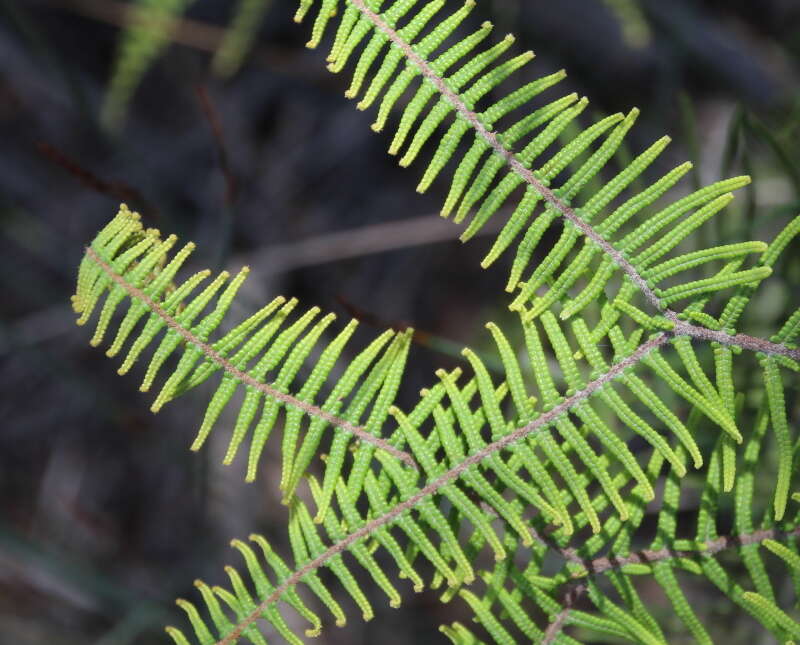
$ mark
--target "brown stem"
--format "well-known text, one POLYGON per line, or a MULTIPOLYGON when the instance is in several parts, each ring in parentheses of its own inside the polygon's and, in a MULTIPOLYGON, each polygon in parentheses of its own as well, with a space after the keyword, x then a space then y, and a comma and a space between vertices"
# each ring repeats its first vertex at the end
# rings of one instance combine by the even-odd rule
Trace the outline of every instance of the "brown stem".
POLYGON ((540 645, 550 645, 555 641, 571 611, 575 605, 583 596, 589 587, 584 583, 569 586, 563 597, 561 603, 562 609, 549 624, 546 630, 542 641, 540 645))
MULTIPOLYGON (((650 549, 641 550, 622 557, 600 557, 589 561, 578 559, 579 563, 587 569, 588 575, 593 575, 614 569, 618 569, 626 565, 642 563, 647 564, 669 559, 682 558, 695 558, 699 556, 714 555, 727 549, 760 543, 768 539, 781 539, 800 536, 800 526, 787 530, 783 530, 775 528, 758 530, 751 533, 738 536, 725 536, 704 542, 703 549, 690 551, 672 549, 668 547, 654 550, 650 549)), ((586 582, 576 582, 569 585, 563 597, 562 609, 548 626, 541 645, 551 645, 555 640, 575 603, 587 590, 586 582)), ((570 556, 563 556, 571 561, 576 561, 570 556)))
POLYGON ((689 558, 705 555, 713 555, 728 549, 762 542, 767 539, 777 539, 796 536, 800 535, 800 526, 787 530, 782 530, 777 528, 757 530, 751 533, 739 536, 723 536, 714 540, 710 540, 703 543, 704 548, 697 550, 677 550, 666 547, 659 549, 644 549, 622 557, 604 557, 596 558, 590 561, 580 561, 587 570, 589 575, 600 573, 613 569, 617 569, 630 564, 648 564, 668 559, 683 558, 689 558))
POLYGON ((205 86, 198 85, 195 89, 203 113, 210 126, 216 147, 220 168, 226 183, 225 204, 231 206, 236 202, 238 195, 238 183, 235 175, 231 168, 224 135, 220 118, 205 86))
POLYGON ((779 355, 800 361, 800 349, 790 347, 745 334, 739 334, 731 335, 721 331, 716 331, 677 320, 677 317, 669 317, 676 323, 672 333, 676 335, 686 335, 710 342, 717 342, 722 344, 741 347, 748 350, 766 354, 779 355))
POLYGON ((208 359, 221 367, 229 374, 244 384, 286 404, 298 408, 307 414, 320 418, 351 433, 363 441, 369 443, 399 459, 411 467, 417 469, 416 463, 411 455, 394 447, 384 439, 375 436, 365 430, 314 405, 305 402, 259 381, 238 368, 212 347, 183 327, 158 304, 140 289, 129 283, 121 276, 90 247, 86 247, 86 252, 111 279, 120 286, 133 298, 147 305, 150 310, 157 315, 173 330, 188 342, 201 350, 208 359))
POLYGON ((45 142, 38 142, 35 147, 42 156, 65 170, 82 184, 95 192, 109 196, 118 201, 133 203, 137 205, 142 212, 149 214, 158 219, 158 214, 155 208, 145 200, 140 191, 124 182, 116 181, 110 181, 103 179, 82 165, 76 160, 54 146, 45 142))

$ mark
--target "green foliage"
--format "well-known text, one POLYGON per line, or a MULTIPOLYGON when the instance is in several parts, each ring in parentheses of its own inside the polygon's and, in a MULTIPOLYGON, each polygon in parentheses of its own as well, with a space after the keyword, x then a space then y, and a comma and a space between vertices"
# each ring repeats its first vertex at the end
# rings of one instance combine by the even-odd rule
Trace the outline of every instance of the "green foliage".
MULTIPOLYGON (((747 306, 800 230, 798 216, 772 239, 708 246, 699 242, 697 230, 721 217, 747 176, 725 180, 669 200, 665 195, 691 170, 683 163, 653 181, 645 178, 670 139, 664 137, 617 168, 620 149, 639 112, 610 115, 582 129, 576 125, 588 102, 573 95, 535 106, 536 97, 563 78, 561 71, 492 98, 500 84, 532 58, 531 52, 505 58, 512 36, 478 50, 492 28, 487 22, 471 34, 454 36, 476 4, 471 0, 441 18, 444 1, 321 0, 309 45, 318 45, 338 15, 329 61, 332 72, 355 64, 347 97, 360 97, 359 109, 379 104, 373 130, 384 130, 399 107, 389 151, 406 167, 430 150, 419 191, 454 166, 442 215, 470 221, 462 238, 469 239, 494 216, 506 219, 482 265, 489 267, 516 243, 507 286, 516 324, 487 323, 494 358, 504 367, 499 380, 486 369, 487 353, 465 349, 463 368, 436 371, 436 380, 409 410, 396 405, 411 333, 384 333, 336 373, 333 368, 353 330, 354 322, 316 351, 333 316, 319 318, 315 307, 289 325, 294 302, 277 299, 211 342, 246 273, 219 276, 195 296, 208 271, 175 283, 176 272, 191 251, 191 244, 169 259, 175 236, 162 239, 125 208, 93 241, 81 266, 74 306, 84 324, 106 296, 91 344, 101 343, 119 305, 130 301, 108 353, 113 356, 132 337, 122 373, 163 334, 148 365, 142 389, 148 389, 172 352, 179 356, 155 401, 154 410, 223 370, 193 449, 199 448, 240 384, 246 392, 224 461, 230 464, 260 408, 263 412, 252 436, 246 479, 255 478, 261 451, 284 406, 281 489, 289 511, 290 564, 260 536, 232 543, 245 562, 242 569, 228 567, 229 589, 197 583, 209 618, 186 600, 177 601, 188 615, 197 642, 267 641, 254 621, 262 617, 288 642, 302 642, 276 604, 280 599, 308 623, 306 635, 318 635, 324 621, 307 603, 310 598, 341 626, 347 616, 329 588, 334 578, 368 621, 375 586, 397 607, 404 598, 397 581, 440 591, 443 603, 458 597, 473 611, 480 636, 458 622, 441 630, 454 643, 517 642, 577 643, 610 637, 614 642, 665 643, 677 626, 700 643, 711 642, 708 613, 683 592, 688 575, 700 579, 782 641, 798 637, 800 626, 776 585, 776 575, 790 576, 800 589, 799 514, 793 490, 798 444, 786 395, 796 397, 800 308, 767 341, 737 334, 747 306), (661 588, 672 612, 656 612, 642 597, 643 580, 661 588), (734 365, 744 364, 763 382, 754 401, 734 365), (734 532, 719 536, 718 509, 733 504, 734 532), (367 436, 354 444, 348 427, 362 423, 367 436), (333 428, 328 453, 320 455, 323 434, 333 428), (326 384, 329 393, 320 408, 311 407, 326 384), (683 502, 697 502, 687 523, 683 502), (397 457, 404 450, 416 467, 397 457)), ((190 637, 170 626, 176 644, 190 643, 190 637)), ((314 4, 303 0, 296 17, 302 19, 314 4)), ((257 12, 257 3, 242 2, 242 11, 257 12)))
POLYGON ((646 47, 651 39, 650 28, 638 0, 602 0, 619 22, 624 42, 631 48, 637 49, 646 47))
POLYGON ((225 32, 224 37, 212 60, 212 68, 216 74, 222 77, 232 76, 239 69, 255 38, 263 16, 271 5, 271 0, 239 0, 229 29, 225 32))
MULTIPOLYGON (((106 354, 111 357, 118 355, 140 321, 145 323, 133 338, 118 373, 125 374, 148 348, 154 347, 140 390, 148 392, 173 352, 180 356, 152 404, 153 413, 175 397, 203 383, 216 372, 225 372, 209 403, 192 450, 199 450, 237 389, 243 385, 245 393, 224 462, 231 463, 260 409, 261 415, 251 434, 247 481, 254 480, 261 453, 285 403, 256 386, 270 376, 271 390, 288 395, 295 388, 298 404, 287 409, 284 426, 282 484, 290 496, 317 448, 327 420, 316 416, 301 429, 312 405, 355 329, 356 321, 351 321, 327 346, 319 347, 320 336, 336 317, 330 313, 311 325, 321 311, 315 306, 289 324, 298 300, 279 297, 210 343, 206 342, 222 322, 249 270, 245 266, 232 280, 225 270, 197 294, 193 294, 212 273, 201 271, 176 286, 172 280, 195 246, 190 242, 170 259, 169 252, 178 239, 173 235, 162 240, 157 229, 143 229, 139 216, 123 206, 117 216, 98 234, 81 266, 73 306, 80 315, 78 325, 87 322, 105 294, 91 345, 101 345, 116 309, 126 300, 131 301, 106 354), (291 387, 302 367, 313 367, 301 385, 291 387), (313 351, 320 353, 316 360, 309 358, 313 351), (296 449, 302 433, 303 444, 296 449)), ((367 432, 378 432, 386 418, 403 370, 410 334, 385 332, 352 360, 321 407, 330 414, 339 414, 346 397, 353 399, 340 414, 354 425, 369 411, 367 432)), ((345 451, 349 435, 344 432, 337 437, 337 449, 345 451)))
MULTIPOLYGON (((133 0, 131 11, 131 24, 124 32, 120 40, 106 96, 101 119, 105 127, 114 130, 122 124, 130 102, 143 77, 167 47, 172 33, 181 15, 188 10, 195 0, 133 0)), ((271 0, 237 0, 231 19, 230 26, 226 29, 212 60, 212 71, 223 79, 235 75, 252 46, 262 19, 271 5, 271 0)))
POLYGON ((123 118, 129 102, 143 76, 168 44, 171 31, 174 26, 173 20, 191 5, 193 0, 139 0, 132 9, 132 24, 125 32, 119 42, 119 49, 102 114, 101 119, 106 127, 113 129, 119 126, 123 118))

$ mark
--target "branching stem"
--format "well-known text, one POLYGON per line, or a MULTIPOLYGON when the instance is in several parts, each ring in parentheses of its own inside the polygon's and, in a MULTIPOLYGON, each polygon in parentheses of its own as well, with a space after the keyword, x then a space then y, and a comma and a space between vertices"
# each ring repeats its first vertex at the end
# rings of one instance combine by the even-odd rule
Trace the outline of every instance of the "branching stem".
MULTIPOLYGON (((758 530, 751 533, 738 536, 724 536, 704 542, 700 550, 677 550, 667 547, 655 550, 645 549, 620 557, 602 557, 591 560, 582 560, 571 549, 561 550, 564 557, 585 567, 588 576, 614 569, 618 569, 630 564, 649 564, 667 559, 704 557, 713 555, 728 549, 760 543, 768 539, 776 540, 800 536, 800 526, 787 530, 775 528, 758 530)), ((569 613, 587 590, 586 583, 582 581, 577 581, 569 585, 563 597, 562 609, 549 624, 541 645, 551 645, 564 625, 569 613)))
POLYGON ((258 618, 268 606, 278 600, 287 590, 295 585, 304 577, 322 566, 333 557, 343 552, 352 544, 369 535, 377 529, 390 523, 424 499, 459 477, 470 467, 481 462, 490 455, 547 426, 578 403, 586 399, 603 386, 637 363, 654 349, 668 342, 670 335, 662 332, 643 344, 629 356, 617 363, 605 374, 590 383, 582 390, 569 397, 528 424, 489 444, 431 482, 381 516, 368 522, 364 526, 350 534, 304 565, 283 582, 246 617, 239 622, 231 633, 219 641, 216 645, 230 645, 236 641, 246 628, 258 618))
MULTIPOLYGON (((363 0, 348 0, 388 38, 453 107, 457 112, 510 168, 565 218, 612 259, 637 287, 649 303, 675 324, 673 331, 659 333, 640 346, 629 356, 612 366, 609 371, 531 422, 483 448, 423 487, 383 515, 368 522, 295 571, 224 637, 216 645, 231 645, 267 608, 306 576, 359 540, 388 524, 492 454, 546 427, 556 419, 643 359, 651 351, 667 343, 671 338, 682 335, 768 354, 778 354, 800 361, 800 350, 743 334, 730 335, 724 332, 711 330, 679 320, 676 313, 664 305, 630 261, 605 239, 547 186, 509 150, 505 148, 498 138, 432 68, 382 17, 370 9, 363 0)), ((211 347, 183 328, 143 292, 129 284, 90 248, 86 251, 112 278, 133 296, 144 302, 172 328, 189 342, 200 348, 206 356, 244 383, 282 401, 345 429, 415 467, 412 457, 346 421, 259 382, 234 366, 211 347)), ((590 562, 589 573, 596 573, 635 562, 649 562, 675 557, 696 556, 697 552, 679 552, 666 548, 655 551, 641 551, 613 561, 604 557, 590 562)), ((776 529, 771 529, 736 538, 723 538, 707 543, 704 553, 713 554, 729 547, 757 542, 777 535, 776 529)), ((552 642, 563 624, 571 607, 586 590, 579 586, 571 590, 571 599, 548 628, 544 642, 552 642)))
MULTIPOLYGON (((613 365, 608 371, 577 392, 532 421, 478 451, 425 486, 383 515, 368 522, 364 526, 350 534, 304 565, 283 582, 246 617, 239 622, 231 633, 219 641, 217 645, 229 645, 235 642, 247 627, 255 621, 269 605, 275 602, 290 588, 338 554, 377 529, 390 523, 444 486, 458 478, 469 468, 480 463, 490 455, 546 427, 562 415, 637 364, 653 350, 664 345, 677 335, 687 335, 704 340, 739 346, 751 350, 794 357, 797 351, 765 340, 740 334, 735 336, 702 328, 680 321, 675 321, 675 329, 657 334, 641 345, 631 354, 613 365)), ((91 247, 87 247, 86 252, 110 278, 133 298, 145 304, 171 328, 188 342, 199 348, 208 359, 216 363, 232 376, 249 386, 290 405, 296 406, 308 414, 319 417, 352 433, 360 439, 371 443, 416 469, 416 463, 412 456, 345 420, 260 382, 236 367, 222 355, 185 328, 142 290, 129 283, 91 247)), ((629 558, 648 556, 657 560, 662 550, 666 553, 663 557, 671 557, 667 549, 633 555, 629 558)), ((728 544, 721 541, 716 547, 710 543, 709 549, 723 550, 728 544)), ((631 559, 630 563, 643 560, 631 559)), ((597 568, 595 573, 605 569, 597 568)))

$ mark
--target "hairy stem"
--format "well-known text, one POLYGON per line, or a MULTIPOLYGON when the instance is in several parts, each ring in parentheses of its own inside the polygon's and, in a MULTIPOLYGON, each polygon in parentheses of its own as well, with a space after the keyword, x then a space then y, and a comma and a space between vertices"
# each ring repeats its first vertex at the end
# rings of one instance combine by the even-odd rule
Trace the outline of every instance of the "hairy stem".
POLYGON ((792 348, 760 338, 744 334, 737 334, 733 335, 684 322, 677 319, 673 311, 671 316, 667 316, 676 324, 672 332, 677 336, 684 335, 710 342, 716 342, 726 345, 737 346, 751 351, 784 356, 796 360, 800 360, 800 349, 792 348))
POLYGON ((129 283, 120 275, 90 247, 86 247, 86 253, 111 279, 122 288, 134 299, 142 302, 165 322, 167 326, 191 344, 200 349, 207 358, 221 367, 229 374, 244 384, 286 404, 298 408, 310 416, 318 417, 351 433, 362 441, 372 444, 402 461, 413 468, 417 468, 416 462, 410 454, 396 448, 384 439, 375 436, 363 429, 314 405, 305 402, 257 380, 235 366, 221 354, 190 331, 182 326, 157 303, 140 289, 129 283))

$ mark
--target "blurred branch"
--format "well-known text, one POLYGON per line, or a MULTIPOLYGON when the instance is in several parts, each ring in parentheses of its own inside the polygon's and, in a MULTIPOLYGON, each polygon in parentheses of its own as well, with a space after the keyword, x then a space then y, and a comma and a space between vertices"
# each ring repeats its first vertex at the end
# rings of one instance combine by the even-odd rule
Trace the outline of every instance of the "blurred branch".
MULTIPOLYGON (((45 4, 62 9, 82 17, 112 25, 124 29, 136 23, 135 5, 117 0, 40 0, 45 4)), ((225 28, 190 18, 182 17, 173 19, 174 23, 169 37, 173 43, 214 54, 221 45, 226 32, 225 28)), ((255 46, 250 55, 252 61, 270 68, 274 71, 281 71, 294 76, 310 76, 319 79, 320 73, 315 70, 303 70, 294 62, 298 58, 287 51, 280 50, 275 47, 266 48, 262 46, 255 46)))
MULTIPOLYGON (((268 275, 278 274, 301 268, 398 249, 456 240, 466 227, 432 215, 423 215, 313 237, 297 242, 266 247, 237 258, 237 264, 260 265, 260 271, 268 275)), ((503 219, 500 213, 478 232, 477 236, 491 235, 498 231, 503 219)))
POLYGON ((220 267, 226 262, 231 248, 234 211, 238 196, 238 183, 235 175, 231 168, 221 122, 217 111, 205 87, 200 85, 195 87, 195 91, 205 118, 209 124, 216 148, 219 166, 225 181, 225 195, 221 212, 220 233, 220 239, 218 263, 220 267))
MULTIPOLYGON (((464 344, 417 328, 414 324, 404 321, 391 321, 383 318, 354 304, 341 295, 337 293, 336 300, 347 312, 351 317, 370 326, 381 330, 390 328, 400 332, 410 327, 414 328, 412 341, 433 351, 461 360, 463 356, 462 352, 464 344)), ((506 376, 503 364, 492 354, 481 355, 481 359, 487 368, 502 376, 506 376)))
POLYGON ((41 156, 64 169, 82 184, 94 191, 111 197, 122 202, 131 202, 146 214, 158 219, 157 210, 144 198, 139 190, 124 182, 103 180, 87 169, 74 159, 68 156, 54 146, 44 142, 37 142, 36 147, 41 156))
POLYGON ((197 86, 195 90, 203 113, 210 126, 217 150, 220 169, 225 179, 226 185, 225 201, 227 206, 232 206, 236 201, 238 194, 237 180, 231 168, 228 155, 221 123, 219 116, 204 86, 197 86))

